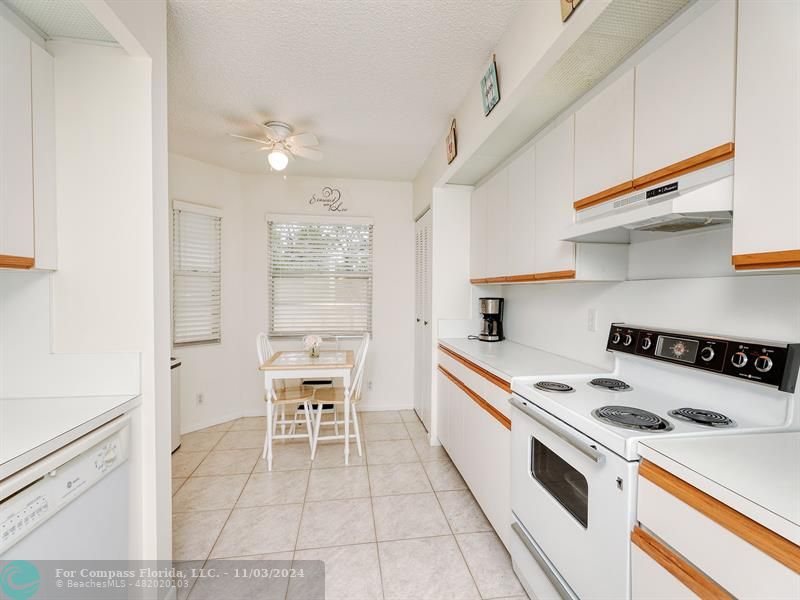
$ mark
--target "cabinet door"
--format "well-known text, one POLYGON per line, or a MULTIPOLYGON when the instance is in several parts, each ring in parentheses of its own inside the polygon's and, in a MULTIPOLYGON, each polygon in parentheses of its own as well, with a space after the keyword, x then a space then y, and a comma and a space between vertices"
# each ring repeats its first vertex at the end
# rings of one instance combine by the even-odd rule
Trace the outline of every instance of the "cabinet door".
POLYGON ((531 148, 509 165, 508 170, 508 193, 507 216, 508 225, 507 238, 507 275, 518 275, 531 274, 535 272, 534 218, 535 184, 535 149, 531 148))
POLYGON ((57 269, 57 262, 55 151, 54 58, 47 51, 35 44, 31 44, 32 112, 33 168, 35 250, 36 269, 57 269))
POLYGON ((486 184, 487 196, 487 228, 488 232, 487 243, 487 276, 492 277, 505 276, 509 274, 507 270, 508 226, 507 206, 508 190, 508 169, 503 169, 492 177, 486 184))
POLYGON ((575 113, 575 186, 574 199, 577 201, 631 181, 633 177, 634 75, 632 70, 623 75, 575 113))
POLYGON ((31 113, 31 44, 29 39, 0 16, 0 108, 0 256, 34 258, 33 210, 32 136, 31 113))
POLYGON ((736 127, 736 174, 734 181, 733 254, 741 254, 793 250, 800 253, 800 121, 800 3, 780 0, 739 0, 739 10, 736 127))
POLYGON ((487 236, 488 232, 487 217, 487 191, 485 185, 474 189, 471 198, 470 243, 470 279, 477 279, 485 278, 487 274, 487 236))
POLYGON ((436 432, 439 440, 443 447, 449 452, 450 448, 449 425, 449 380, 441 371, 437 370, 437 419, 436 432))
MULTIPOLYGON (((729 0, 719 0, 642 61, 636 68, 634 148, 634 178, 644 175, 733 141, 734 112, 736 32, 736 3, 729 0)), ((773 56, 763 66, 770 69, 785 58, 773 56)), ((765 103, 762 110, 770 111, 769 103, 765 103)))
POLYGON ((547 273, 575 270, 574 243, 559 241, 565 229, 574 220, 573 197, 574 141, 574 116, 570 116, 537 142, 535 148, 535 220, 534 233, 535 255, 535 273, 547 273))
POLYGON ((632 543, 631 548, 631 572, 632 596, 633 600, 694 600, 699 597, 637 546, 632 543))

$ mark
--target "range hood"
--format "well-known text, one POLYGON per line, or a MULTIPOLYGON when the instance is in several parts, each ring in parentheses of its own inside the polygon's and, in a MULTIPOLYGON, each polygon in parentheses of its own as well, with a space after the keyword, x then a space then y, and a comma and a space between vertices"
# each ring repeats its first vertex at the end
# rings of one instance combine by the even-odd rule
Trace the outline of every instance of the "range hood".
POLYGON ((665 233, 680 233, 730 223, 732 219, 733 199, 733 159, 724 162, 637 190, 629 194, 577 212, 575 222, 566 230, 562 239, 566 241, 612 243, 630 243, 630 231, 641 231, 665 233))

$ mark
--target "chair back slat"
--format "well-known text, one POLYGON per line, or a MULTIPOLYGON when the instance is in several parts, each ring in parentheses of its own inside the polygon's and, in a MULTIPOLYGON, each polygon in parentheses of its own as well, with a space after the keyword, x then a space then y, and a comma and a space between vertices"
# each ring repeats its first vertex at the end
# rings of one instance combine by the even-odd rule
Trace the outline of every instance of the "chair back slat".
POLYGON ((257 335, 256 345, 259 363, 259 367, 265 363, 274 353, 268 337, 265 333, 262 332, 257 335))
POLYGON ((350 393, 351 399, 360 399, 363 380, 364 370, 370 339, 370 334, 366 333, 363 338, 357 354, 355 369, 355 373, 351 384, 350 393))

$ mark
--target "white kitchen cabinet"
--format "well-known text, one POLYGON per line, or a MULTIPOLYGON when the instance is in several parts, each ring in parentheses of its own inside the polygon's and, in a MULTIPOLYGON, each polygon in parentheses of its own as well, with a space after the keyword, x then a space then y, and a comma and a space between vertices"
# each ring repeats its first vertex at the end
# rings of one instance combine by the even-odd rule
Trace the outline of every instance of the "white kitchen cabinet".
POLYGON ((445 449, 450 446, 449 413, 449 388, 450 382, 447 378, 438 368, 436 372, 437 400, 437 432, 439 441, 445 449))
MULTIPOLYGON (((734 141, 734 102, 736 71, 736 2, 729 0, 717 0, 699 15, 636 66, 635 82, 634 179, 734 141)), ((770 69, 787 58, 783 55, 772 55, 761 67, 770 69)), ((770 101, 761 106, 766 113, 773 109, 770 101)), ((768 98, 776 98, 772 90, 768 98)))
POLYGON ((534 258, 535 254, 534 233, 535 211, 534 203, 535 199, 535 149, 532 147, 513 161, 508 167, 508 186, 507 203, 508 223, 507 228, 507 264, 506 275, 521 275, 534 273, 536 267, 534 258))
MULTIPOLYGON (((800 575, 777 558, 780 552, 771 556, 764 548, 779 548, 783 538, 762 528, 748 518, 673 475, 645 461, 640 468, 637 496, 637 517, 641 525, 632 534, 632 549, 639 548, 652 558, 658 558, 677 568, 684 582, 700 583, 700 589, 709 590, 721 588, 736 598, 758 600, 764 598, 789 600, 800 597, 800 575)), ((660 594, 648 593, 649 586, 636 581, 651 581, 659 568, 664 572, 654 578, 666 582, 671 575, 660 566, 641 560, 632 564, 633 598, 663 598, 660 594)), ((670 585, 676 592, 675 598, 695 596, 677 593, 681 586, 674 583, 670 585)), ((701 597, 718 597, 701 593, 701 597)))
POLYGON ((608 86, 575 113, 575 143, 574 200, 579 201, 619 186, 632 186, 633 173, 634 73, 630 70, 608 86))
POLYGON ((507 267, 508 233, 508 222, 510 216, 508 212, 508 168, 503 168, 485 183, 485 187, 487 195, 486 219, 487 225, 487 266, 486 270, 489 277, 499 277, 508 275, 507 267))
POLYGON ((0 266, 23 268, 29 268, 33 265, 34 249, 34 227, 32 137, 31 72, 31 42, 28 38, 0 16, 0 110, 0 266))
POLYGON ((631 576, 632 598, 636 600, 695 600, 699 597, 694 593, 651 557, 637 546, 633 545, 631 549, 631 559, 632 569, 631 576))
POLYGON ((785 266, 800 266, 800 131, 800 3, 780 0, 739 0, 736 120, 736 174, 734 181, 733 255, 736 268, 771 268, 785 266))
POLYGON ((535 183, 534 264, 536 274, 575 271, 575 249, 573 243, 560 241, 563 231, 574 220, 573 196, 574 142, 574 116, 573 114, 540 139, 535 144, 535 183))
MULTIPOLYGON (((510 470, 510 431, 472 397, 443 373, 438 371, 439 400, 440 406, 439 418, 440 440, 490 522, 504 543, 508 546, 511 537, 510 470), (446 408, 440 407, 443 400, 446 408)), ((441 351, 437 360, 448 372, 483 400, 496 396, 501 388, 441 351)), ((506 400, 509 392, 503 392, 506 400)))
POLYGON ((474 189, 471 196, 470 239, 470 279, 477 279, 487 278, 487 249, 488 228, 487 221, 488 196, 485 185, 474 189))
POLYGON ((54 61, 53 56, 36 44, 31 44, 32 134, 35 250, 35 268, 52 270, 57 268, 56 192, 54 76, 54 61))

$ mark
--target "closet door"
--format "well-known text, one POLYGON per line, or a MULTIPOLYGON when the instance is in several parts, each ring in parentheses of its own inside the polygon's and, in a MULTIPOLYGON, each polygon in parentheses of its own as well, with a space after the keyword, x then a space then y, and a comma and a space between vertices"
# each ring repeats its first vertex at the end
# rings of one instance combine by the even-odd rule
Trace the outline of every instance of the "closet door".
POLYGON ((415 303, 416 307, 415 326, 415 388, 414 409, 426 428, 430 429, 431 405, 432 368, 432 226, 431 210, 417 221, 415 231, 415 303))

